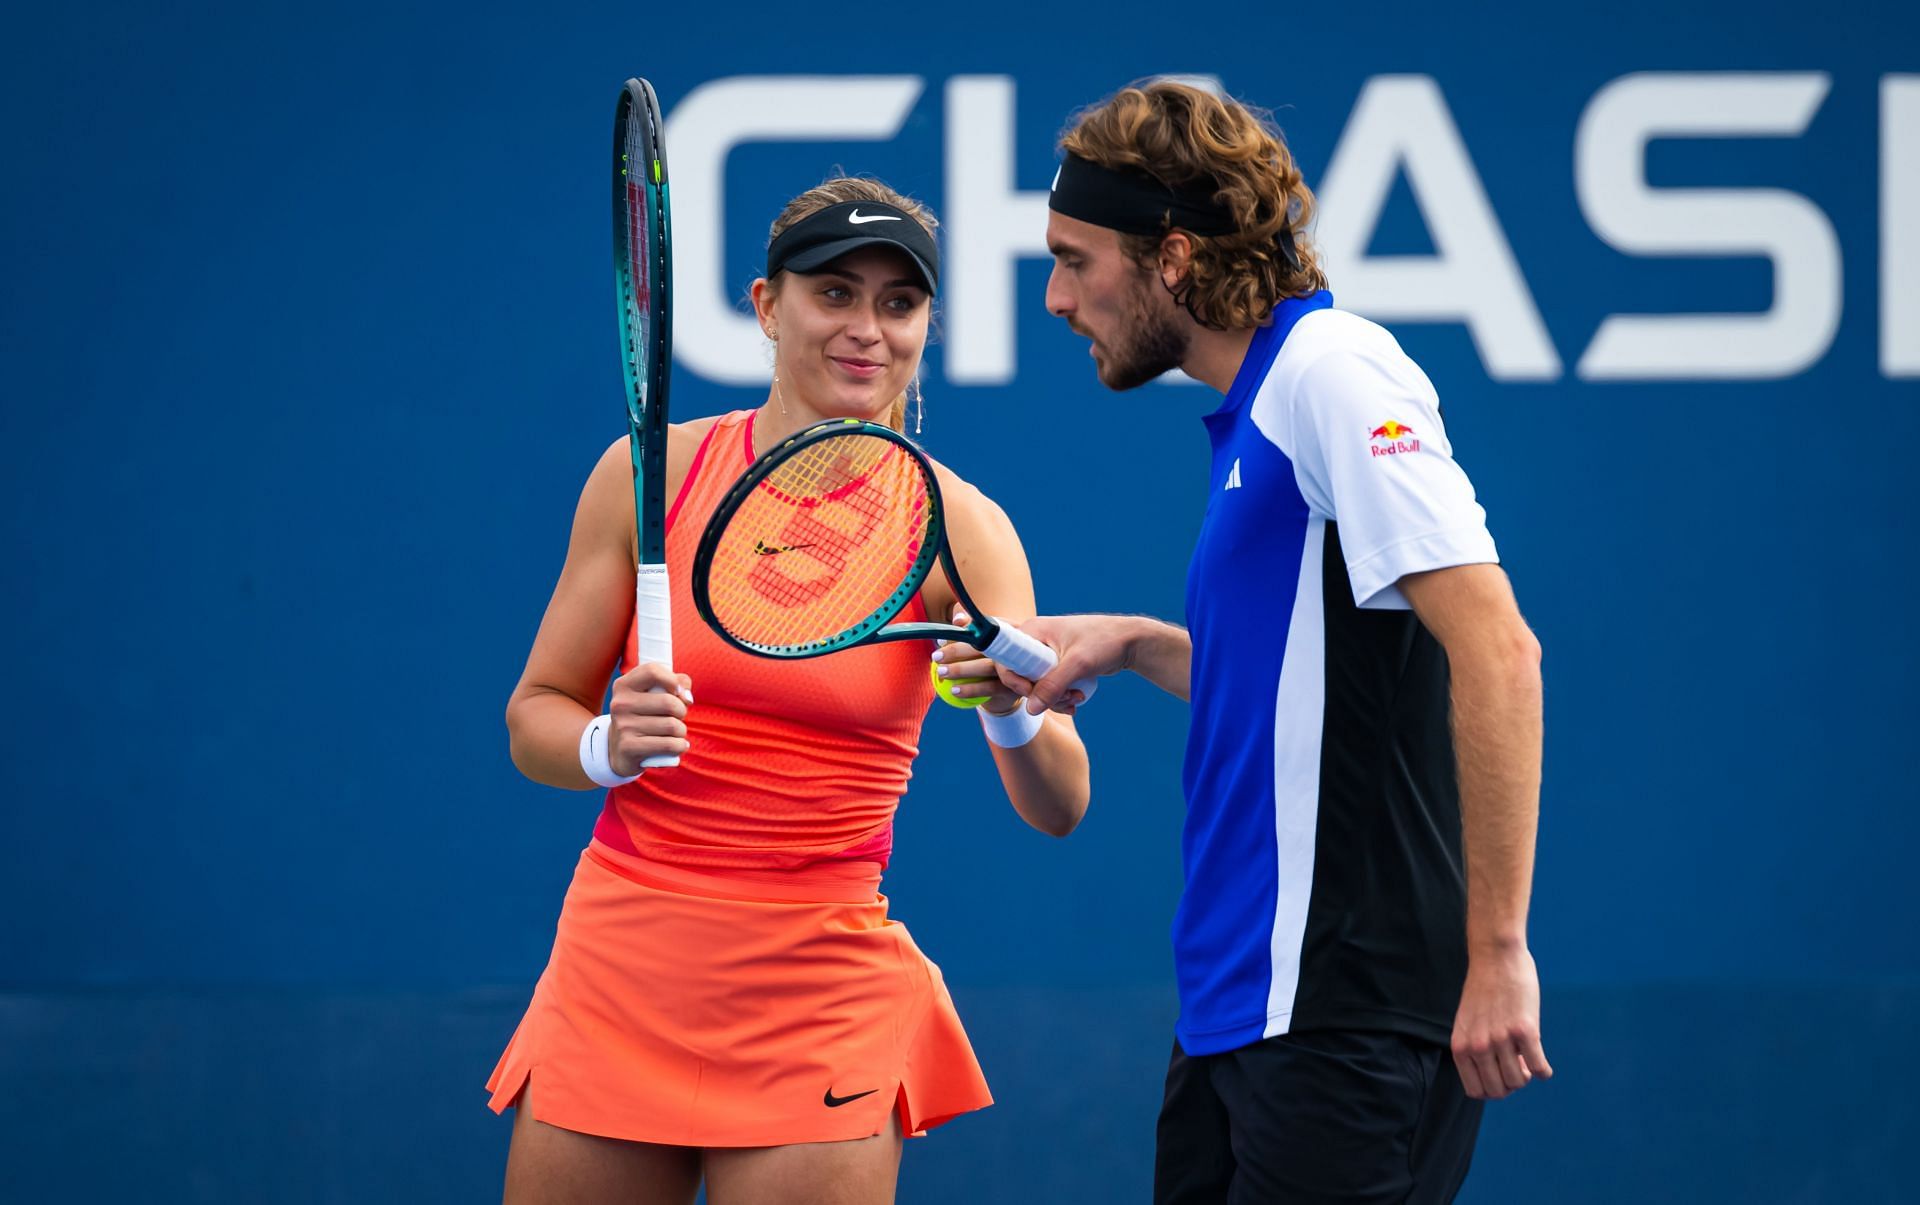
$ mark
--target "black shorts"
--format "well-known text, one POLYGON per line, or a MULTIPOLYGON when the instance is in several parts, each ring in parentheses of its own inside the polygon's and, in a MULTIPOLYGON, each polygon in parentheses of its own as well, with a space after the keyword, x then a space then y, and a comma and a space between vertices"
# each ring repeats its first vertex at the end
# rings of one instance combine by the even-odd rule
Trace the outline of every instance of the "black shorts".
POLYGON ((1449 1050, 1421 1039, 1385 1032, 1317 1031, 1279 1036, 1221 1054, 1188 1057, 1175 1042, 1158 1127, 1154 1200, 1159 1205, 1264 1205, 1268 1203, 1435 1203, 1452 1201, 1466 1178, 1483 1106, 1466 1096, 1449 1050))

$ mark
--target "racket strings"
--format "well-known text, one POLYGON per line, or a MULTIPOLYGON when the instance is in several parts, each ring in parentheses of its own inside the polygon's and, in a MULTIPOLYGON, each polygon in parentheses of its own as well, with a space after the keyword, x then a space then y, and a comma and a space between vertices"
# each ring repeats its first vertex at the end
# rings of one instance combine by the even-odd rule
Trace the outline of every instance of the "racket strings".
POLYGON ((627 236, 625 293, 627 353, 641 402, 645 403, 650 382, 642 368, 647 364, 652 311, 651 280, 648 269, 648 200, 644 186, 633 178, 639 148, 631 145, 627 156, 626 213, 627 236))
POLYGON ((708 572, 708 593, 715 619, 737 640, 766 647, 799 648, 828 642, 901 605, 935 519, 929 485, 917 460, 892 442, 869 435, 849 434, 810 443, 774 465, 728 517, 708 572))
POLYGON ((624 186, 622 193, 624 203, 623 294, 625 347, 636 400, 642 408, 651 400, 647 367, 650 354, 650 340, 653 311, 653 273, 648 262, 652 201, 648 185, 651 160, 643 130, 647 115, 628 97, 620 167, 624 186))

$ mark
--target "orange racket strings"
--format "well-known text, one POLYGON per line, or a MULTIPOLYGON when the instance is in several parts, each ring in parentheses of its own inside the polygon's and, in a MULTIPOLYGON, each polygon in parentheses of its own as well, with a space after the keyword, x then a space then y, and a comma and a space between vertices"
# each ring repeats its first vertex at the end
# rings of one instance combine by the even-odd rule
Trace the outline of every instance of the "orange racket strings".
POLYGON ((887 439, 854 432, 810 443, 777 464, 732 513, 716 544, 708 573, 708 595, 715 620, 739 641, 761 647, 800 648, 831 641, 868 620, 895 596, 931 537, 934 512, 928 483, 917 459, 887 439))

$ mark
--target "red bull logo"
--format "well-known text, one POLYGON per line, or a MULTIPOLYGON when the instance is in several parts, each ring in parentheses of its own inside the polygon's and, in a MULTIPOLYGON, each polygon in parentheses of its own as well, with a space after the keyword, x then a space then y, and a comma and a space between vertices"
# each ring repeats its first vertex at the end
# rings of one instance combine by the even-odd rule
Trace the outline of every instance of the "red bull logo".
POLYGON ((1389 420, 1369 432, 1371 454, 1375 457, 1403 454, 1420 451, 1420 442, 1412 428, 1395 420, 1389 420), (1379 440, 1387 440, 1385 445, 1378 444, 1379 440))

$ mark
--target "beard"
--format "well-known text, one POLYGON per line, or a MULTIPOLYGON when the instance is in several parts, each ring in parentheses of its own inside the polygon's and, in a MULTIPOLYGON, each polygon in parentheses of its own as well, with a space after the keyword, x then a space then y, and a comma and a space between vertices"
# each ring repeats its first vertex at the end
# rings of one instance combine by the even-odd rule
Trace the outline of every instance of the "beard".
POLYGON ((1131 298, 1130 313, 1117 333, 1105 362, 1098 367, 1098 376, 1102 384, 1115 391, 1124 391, 1139 387, 1180 366, 1189 351, 1190 332, 1184 329, 1175 316, 1153 306, 1151 294, 1143 273, 1131 298))

